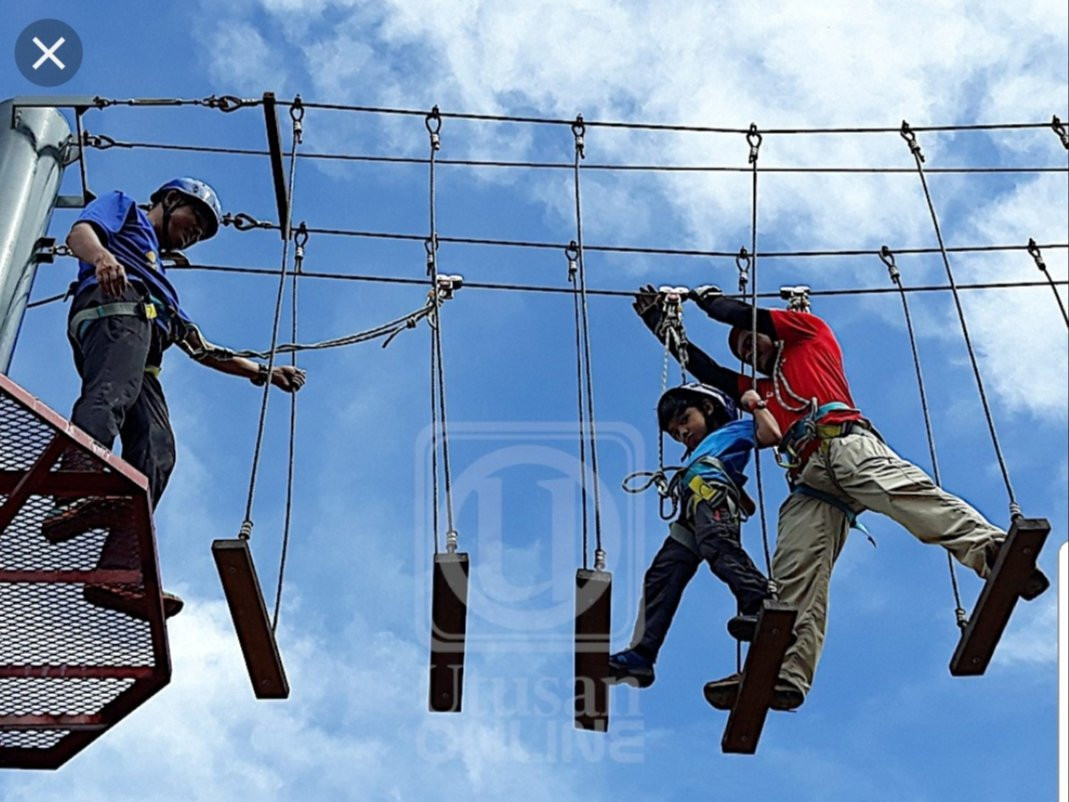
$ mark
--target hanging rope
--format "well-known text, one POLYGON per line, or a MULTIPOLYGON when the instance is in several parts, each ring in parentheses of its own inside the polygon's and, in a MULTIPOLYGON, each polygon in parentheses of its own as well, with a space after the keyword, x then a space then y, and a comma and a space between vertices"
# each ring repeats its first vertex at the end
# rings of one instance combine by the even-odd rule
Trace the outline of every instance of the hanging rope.
MULTIPOLYGON (((888 268, 890 278, 899 291, 904 313, 913 358, 926 434, 934 478, 936 485, 942 486, 936 447, 925 386, 916 339, 906 293, 903 287, 899 271, 896 266, 894 255, 885 244, 879 252, 880 258, 888 268)), ((968 622, 967 613, 963 606, 952 555, 947 551, 947 562, 955 605, 955 618, 960 629, 964 630, 968 622)))
MULTIPOLYGON (((251 537, 253 526, 252 513, 257 475, 265 428, 267 410, 271 386, 270 378, 274 365, 275 349, 278 338, 288 261, 290 236, 283 239, 280 275, 272 327, 271 348, 267 356, 267 379, 264 383, 256 438, 250 474, 250 480, 244 520, 239 531, 239 537, 246 540, 251 537)), ((292 142, 289 163, 289 172, 287 190, 287 220, 284 221, 285 231, 290 231, 292 219, 292 205, 297 152, 302 136, 302 123, 304 111, 299 94, 290 109, 292 124, 292 142)))
POLYGON ((1038 269, 1043 273, 1050 285, 1055 297, 1061 313, 1066 322, 1069 327, 1069 315, 1058 291, 1054 280, 1050 274, 1043 258, 1040 250, 1034 239, 1030 238, 1027 246, 1028 252, 1034 260, 1038 269))
MULTIPOLYGON (((283 532, 277 584, 272 623, 272 631, 277 631, 291 529, 295 464, 296 431, 297 419, 297 393, 290 393, 290 409, 287 480, 283 532)), ((308 238, 307 228, 303 220, 294 234, 294 269, 291 280, 291 337, 295 342, 298 338, 298 279, 302 271, 305 248, 308 238)), ((290 366, 297 370, 296 352, 290 351, 290 366)))
MULTIPOLYGON (((759 151, 763 138, 757 128, 756 123, 752 123, 746 137, 750 150, 748 159, 752 172, 751 239, 748 266, 752 279, 750 294, 750 302, 752 311, 751 322, 751 334, 752 338, 750 374, 753 389, 757 389, 757 295, 758 285, 757 262, 758 167, 759 151)), ((755 478, 758 494, 758 508, 760 516, 763 549, 770 592, 775 599, 778 589, 772 573, 772 562, 764 499, 760 449, 755 449, 755 478)), ((740 291, 744 291, 744 274, 738 260, 746 255, 743 248, 737 259, 740 271, 740 291)))
POLYGON ((425 242, 427 261, 427 273, 431 280, 430 301, 433 307, 430 317, 431 339, 431 403, 432 425, 432 458, 434 509, 435 553, 439 550, 438 532, 439 528, 439 495, 437 451, 440 437, 447 518, 446 551, 451 554, 457 552, 458 536, 455 527, 448 439, 445 376, 443 360, 440 310, 443 299, 443 277, 437 272, 437 257, 438 239, 436 220, 436 158, 441 146, 440 132, 442 119, 438 106, 425 116, 425 125, 429 135, 430 150, 429 161, 429 215, 430 233, 425 242))
MULTIPOLYGON (((583 380, 586 408, 586 431, 589 441, 590 472, 593 489, 595 550, 594 555, 594 570, 600 571, 605 569, 605 554, 602 548, 599 476, 596 443, 596 423, 594 411, 594 397, 591 356, 590 331, 582 229, 580 163, 585 157, 585 127, 581 113, 571 125, 574 141, 574 159, 573 168, 576 224, 575 255, 578 279, 581 336, 583 357, 583 380)), ((585 465, 581 460, 582 483, 586 483, 587 473, 585 465)), ((583 568, 587 568, 587 545, 584 541, 583 568)), ((582 421, 580 431, 582 437, 582 421)))
POLYGON ((568 280, 572 288, 576 351, 576 376, 579 455, 581 471, 580 494, 583 568, 588 569, 589 533, 586 473, 586 452, 583 372, 582 323, 578 282, 578 263, 579 253, 577 241, 572 240, 564 251, 568 262, 568 280))
POLYGON ((980 399, 998 463, 1009 499, 1009 510, 1011 519, 1016 519, 1022 514, 1017 501, 1000 444, 965 317, 961 300, 955 281, 936 212, 928 186, 923 166, 925 159, 915 134, 910 128, 907 122, 903 121, 900 133, 913 155, 928 207, 961 326, 963 336, 978 389, 980 399))

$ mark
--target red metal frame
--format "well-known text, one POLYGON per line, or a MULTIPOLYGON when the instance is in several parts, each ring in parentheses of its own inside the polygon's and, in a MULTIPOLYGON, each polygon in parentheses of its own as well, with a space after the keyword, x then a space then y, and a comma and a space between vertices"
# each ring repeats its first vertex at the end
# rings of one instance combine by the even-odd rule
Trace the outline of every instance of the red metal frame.
MULTIPOLYGON (((111 659, 102 659, 99 648, 72 645, 71 651, 44 663, 11 661, 18 644, 0 645, 0 768, 57 768, 169 683, 171 673, 147 478, 1 373, 0 399, 11 400, 0 420, 0 591, 17 600, 19 590, 36 589, 24 596, 29 617, 40 611, 29 605, 47 603, 52 617, 59 613, 70 632, 54 630, 48 633, 50 647, 61 648, 65 636, 88 622, 99 628, 101 615, 116 626, 116 644, 109 644, 111 659), (48 546, 38 528, 43 505, 34 498, 104 496, 121 499, 122 508, 111 524, 127 526, 136 535, 140 565, 138 570, 87 569, 82 565, 40 566, 41 561, 88 559, 86 547, 48 546), (148 598, 158 600, 149 607, 147 632, 123 614, 92 607, 70 592, 72 584, 130 582, 142 584, 148 598), (77 450, 93 464, 95 471, 66 471, 57 466, 62 454, 77 450), (93 710, 35 709, 47 705, 52 687, 56 707, 79 704, 72 689, 84 689, 93 710), (28 430, 46 444, 31 455, 29 446, 19 440, 28 430), (29 468, 14 468, 6 455, 16 454, 29 468), (57 733, 57 739, 41 738, 33 745, 34 733, 57 733), (20 698, 21 679, 34 688, 20 698), (130 681, 111 692, 118 679, 130 681)), ((21 621, 20 611, 9 607, 0 612, 0 622, 21 621)))

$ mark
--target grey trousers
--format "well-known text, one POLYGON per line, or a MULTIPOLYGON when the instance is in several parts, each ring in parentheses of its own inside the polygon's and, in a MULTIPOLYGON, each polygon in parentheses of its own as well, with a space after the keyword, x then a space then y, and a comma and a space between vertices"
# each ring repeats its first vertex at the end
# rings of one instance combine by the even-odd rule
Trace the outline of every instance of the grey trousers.
MULTIPOLYGON (((927 474, 899 456, 870 431, 860 428, 845 436, 833 439, 812 455, 799 475, 799 482, 840 499, 856 512, 870 510, 888 515, 924 543, 942 545, 959 561, 984 578, 989 572, 985 558, 1006 536, 967 503, 937 487, 927 474)), ((792 493, 780 507, 777 540, 772 573, 780 589, 780 600, 799 609, 795 629, 797 640, 787 653, 779 677, 805 692, 810 689, 823 645, 827 620, 830 576, 849 530, 845 513, 820 499, 792 493)))
MULTIPOLYGON (((162 388, 156 376, 146 372, 146 367, 159 366, 165 342, 165 334, 151 321, 132 316, 112 316, 93 321, 84 326, 79 336, 71 341, 75 364, 82 381, 81 391, 71 414, 71 421, 111 450, 117 436, 122 440, 122 458, 147 476, 153 508, 158 503, 175 464, 175 441, 162 388)), ((114 528, 105 542, 99 563, 101 568, 135 568, 139 566, 134 539, 122 529, 114 528)), ((79 293, 72 305, 71 316, 81 310, 120 299, 105 298, 98 287, 79 293)), ((125 301, 140 301, 142 294, 137 285, 131 285, 121 298, 125 301)))

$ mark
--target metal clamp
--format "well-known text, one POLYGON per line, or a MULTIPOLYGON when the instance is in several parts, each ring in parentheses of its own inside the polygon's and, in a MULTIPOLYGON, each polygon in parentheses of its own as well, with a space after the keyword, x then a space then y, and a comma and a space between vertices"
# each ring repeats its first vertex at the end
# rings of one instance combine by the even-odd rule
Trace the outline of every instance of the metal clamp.
POLYGON ((897 283, 900 279, 900 274, 895 263, 895 258, 888 246, 883 245, 879 252, 879 257, 887 267, 891 280, 897 283))
POLYGON ((299 143, 302 141, 303 131, 303 121, 305 110, 300 94, 297 94, 290 108, 290 114, 293 125, 293 136, 294 142, 299 143))
POLYGON ((746 135, 746 140, 750 147, 750 151, 748 161, 751 164, 756 164, 759 153, 759 149, 763 141, 763 137, 759 132, 755 123, 752 123, 746 135))
POLYGON ((106 150, 116 146, 123 147, 130 147, 129 145, 119 142, 107 135, 94 135, 83 129, 81 143, 83 147, 89 147, 101 150, 106 150))
POLYGON ((568 263, 568 278, 569 282, 574 282, 578 269, 579 250, 576 241, 572 240, 565 249, 565 253, 568 263))
POLYGON ((1034 238, 1030 238, 1027 246, 1027 250, 1034 260, 1038 269, 1044 272, 1047 272, 1047 267, 1044 261, 1040 250, 1034 238))
POLYGON ((907 143, 911 151, 918 161, 925 162, 925 157, 913 131, 910 127, 907 121, 903 120, 902 125, 900 130, 900 134, 907 143))
POLYGON ((436 287, 438 296, 441 300, 448 300, 453 298, 455 292, 463 286, 463 276, 455 274, 451 275, 438 275, 436 287))
POLYGON ((585 158, 585 124, 583 120, 582 114, 578 114, 575 121, 571 125, 571 130, 575 139, 575 148, 579 158, 585 158))
POLYGON ((233 95, 227 95, 217 96, 213 94, 202 101, 201 104, 210 108, 214 108, 226 113, 232 112, 240 108, 258 103, 258 99, 252 99, 246 100, 233 95))
POLYGON ((433 151, 437 151, 441 148, 440 132, 442 120, 439 108, 436 104, 425 118, 425 125, 429 133, 431 147, 433 151))
POLYGON ((309 238, 309 232, 307 227, 305 221, 301 221, 293 236, 295 247, 294 257, 297 268, 297 272, 300 272, 300 265, 303 260, 305 246, 309 238))
POLYGON ((780 288, 780 295, 781 299, 788 301, 788 307, 789 311, 808 312, 810 309, 810 305, 809 294, 811 290, 810 286, 806 285, 796 285, 794 286, 784 286, 780 288))
POLYGON ((1064 124, 1057 115, 1053 115, 1051 123, 1051 127, 1058 136, 1063 146, 1069 151, 1069 132, 1064 124))
POLYGON ((742 246, 739 252, 735 259, 737 268, 739 272, 739 290, 740 294, 745 294, 749 279, 749 273, 751 265, 751 257, 746 247, 742 246))
POLYGON ((246 231, 254 229, 269 229, 273 227, 272 222, 259 220, 246 213, 242 212, 237 214, 227 213, 222 217, 222 224, 225 226, 231 226, 240 231, 246 231))

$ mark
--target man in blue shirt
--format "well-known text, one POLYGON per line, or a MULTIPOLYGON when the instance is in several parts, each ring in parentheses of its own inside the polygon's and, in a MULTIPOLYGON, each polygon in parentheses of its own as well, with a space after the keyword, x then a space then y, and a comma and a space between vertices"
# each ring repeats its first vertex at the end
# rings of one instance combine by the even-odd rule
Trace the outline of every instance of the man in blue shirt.
POLYGON ((752 640, 760 605, 770 594, 767 581, 741 546, 740 522, 754 507, 742 489, 745 468, 753 448, 779 443, 780 429, 755 391, 749 390, 740 400, 754 415, 754 421, 739 419, 734 402, 717 388, 693 382, 667 391, 658 402, 659 429, 687 447, 687 464, 671 480, 678 488, 682 511, 645 575, 643 599, 631 648, 608 657, 613 680, 647 687, 654 682, 654 665, 684 591, 703 559, 736 597, 740 614, 729 620, 729 632, 739 640, 752 640))
MULTIPOLYGON (((175 343, 199 362, 223 372, 244 377, 261 386, 268 381, 287 392, 297 392, 305 381, 304 372, 291 366, 275 366, 269 374, 266 366, 232 355, 206 341, 180 306, 177 292, 166 276, 160 253, 187 248, 215 235, 222 221, 221 203, 212 187, 196 178, 179 178, 164 184, 152 196, 147 214, 131 198, 116 190, 95 200, 85 208, 68 235, 67 244, 80 263, 67 332, 82 385, 70 420, 110 450, 117 436, 123 441, 122 458, 146 475, 153 508, 158 503, 175 463, 175 442, 159 377, 163 352, 175 343)), ((41 525, 46 538, 57 544, 107 522, 108 498, 60 499, 41 525)), ((141 618, 147 617, 148 601, 140 584, 87 584, 82 592, 89 603, 141 618)), ((138 569, 136 537, 124 527, 112 526, 97 564, 100 569, 138 569)), ((167 617, 180 611, 183 601, 173 594, 164 593, 164 610, 167 617)), ((72 453, 64 457, 65 470, 92 469, 72 453)))

